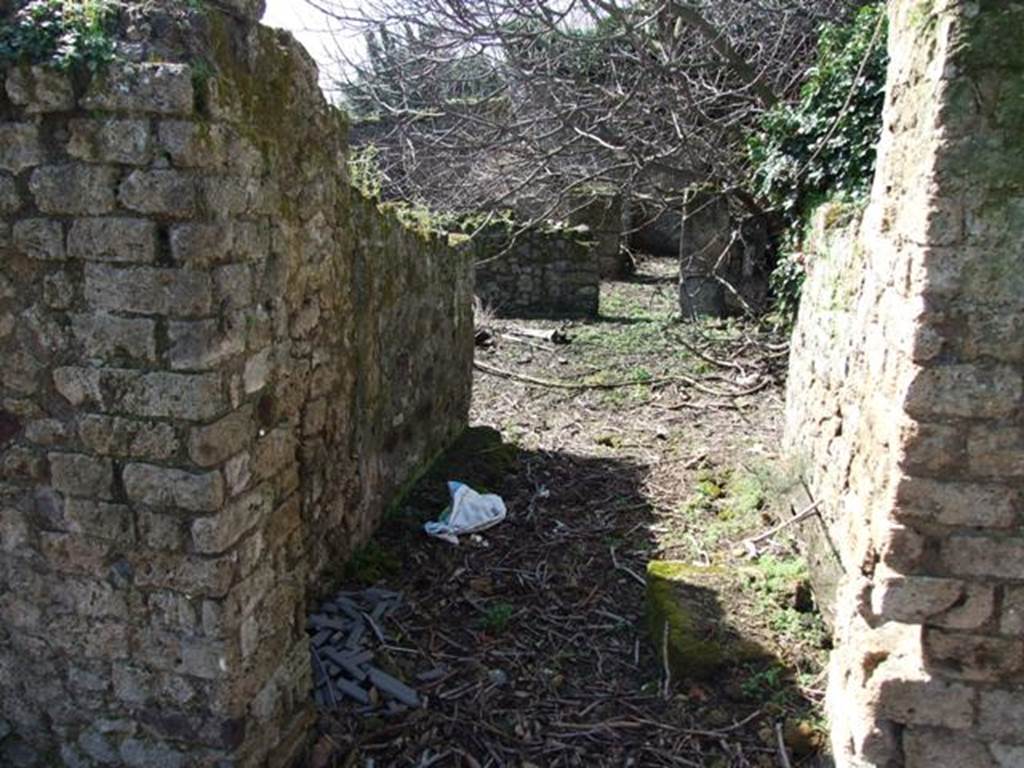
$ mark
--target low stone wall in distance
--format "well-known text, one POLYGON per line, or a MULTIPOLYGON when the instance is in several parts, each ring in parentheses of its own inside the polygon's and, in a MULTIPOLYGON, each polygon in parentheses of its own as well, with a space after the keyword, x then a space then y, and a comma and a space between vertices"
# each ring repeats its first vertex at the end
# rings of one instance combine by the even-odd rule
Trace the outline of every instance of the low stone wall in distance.
POLYGON ((399 489, 467 424, 472 360, 472 269, 468 255, 412 232, 353 194, 347 180, 345 125, 318 90, 315 66, 289 35, 261 27, 242 13, 190 10, 195 4, 160 3, 126 12, 131 38, 119 61, 91 81, 28 66, 0 73, 0 436, 0 727, 0 765, 134 766, 284 765, 303 743, 312 713, 306 610, 355 546, 365 540, 399 489))
POLYGON ((495 315, 507 317, 583 317, 596 315, 598 311, 601 275, 599 250, 593 246, 589 230, 540 226, 524 229, 499 221, 475 233, 472 239, 459 245, 459 249, 471 254, 475 264, 476 295, 495 315))

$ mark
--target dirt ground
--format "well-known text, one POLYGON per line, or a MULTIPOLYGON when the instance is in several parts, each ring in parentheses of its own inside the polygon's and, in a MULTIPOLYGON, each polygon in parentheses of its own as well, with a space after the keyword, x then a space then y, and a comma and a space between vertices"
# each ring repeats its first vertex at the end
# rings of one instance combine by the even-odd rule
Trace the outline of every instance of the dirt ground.
POLYGON ((633 278, 604 285, 598 319, 573 322, 480 319, 489 332, 489 345, 478 348, 471 433, 430 471, 347 568, 345 586, 376 585, 401 591, 405 599, 377 653, 383 667, 418 688, 425 706, 401 713, 360 715, 351 708, 321 714, 318 741, 308 761, 312 766, 794 766, 823 764, 818 748, 825 741, 820 710, 827 637, 804 589, 804 572, 787 528, 753 544, 743 544, 787 517, 778 451, 786 350, 783 338, 745 321, 681 323, 676 315, 674 263, 649 259, 633 278), (644 576, 647 562, 658 558, 717 565, 739 575, 721 598, 734 630, 770 649, 769 659, 732 665, 706 680, 670 674, 646 628, 644 576), (422 522, 436 517, 447 503, 444 481, 451 478, 503 496, 510 512, 506 522, 455 547, 423 535, 422 522), (570 342, 558 345, 522 332, 559 328, 570 342))

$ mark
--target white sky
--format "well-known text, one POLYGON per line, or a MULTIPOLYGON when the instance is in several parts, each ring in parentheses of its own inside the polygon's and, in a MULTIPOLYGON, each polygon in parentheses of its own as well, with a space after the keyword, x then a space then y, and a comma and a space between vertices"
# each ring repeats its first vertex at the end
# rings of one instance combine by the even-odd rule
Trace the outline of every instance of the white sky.
POLYGON ((321 84, 327 92, 328 82, 337 57, 334 53, 339 41, 348 56, 357 58, 362 48, 362 41, 360 35, 338 29, 338 22, 311 7, 301 0, 267 0, 267 9, 262 21, 266 25, 290 30, 306 48, 319 65, 321 73, 321 84))

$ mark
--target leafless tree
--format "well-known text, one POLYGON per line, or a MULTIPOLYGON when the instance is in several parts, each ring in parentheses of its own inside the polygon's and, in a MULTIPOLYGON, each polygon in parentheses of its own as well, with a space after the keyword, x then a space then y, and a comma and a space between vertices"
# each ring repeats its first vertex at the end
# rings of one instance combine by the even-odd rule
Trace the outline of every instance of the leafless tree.
POLYGON ((850 0, 518 0, 307 0, 351 29, 361 29, 368 42, 366 58, 355 62, 339 51, 340 71, 348 74, 340 86, 356 116, 355 141, 377 145, 386 194, 456 212, 514 205, 535 215, 551 214, 576 190, 605 185, 627 190, 654 205, 679 206, 685 188, 712 186, 757 211, 759 203, 746 193, 745 137, 759 114, 794 95, 810 61, 820 23, 841 18, 858 4, 850 0))

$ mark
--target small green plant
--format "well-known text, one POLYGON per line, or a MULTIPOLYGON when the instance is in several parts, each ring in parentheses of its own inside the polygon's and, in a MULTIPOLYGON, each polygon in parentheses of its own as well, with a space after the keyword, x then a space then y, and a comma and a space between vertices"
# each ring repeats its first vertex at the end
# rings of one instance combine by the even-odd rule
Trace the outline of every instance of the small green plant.
POLYGON ((751 670, 751 674, 741 683, 741 692, 748 698, 778 705, 784 705, 790 697, 789 684, 789 674, 786 668, 780 665, 773 665, 759 670, 751 670))
POLYGON ((495 635, 504 633, 507 629, 510 621, 514 613, 514 606, 505 602, 499 602, 489 607, 484 614, 481 620, 481 627, 489 633, 495 635))
POLYGON ((116 50, 112 28, 116 18, 116 6, 112 0, 33 0, 15 14, 12 20, 0 28, 0 65, 25 64, 43 64, 65 71, 80 67, 96 72, 114 59, 116 50))

